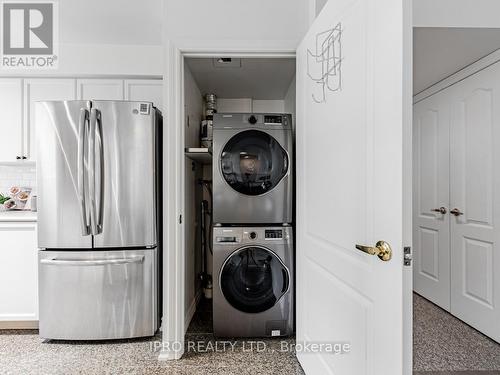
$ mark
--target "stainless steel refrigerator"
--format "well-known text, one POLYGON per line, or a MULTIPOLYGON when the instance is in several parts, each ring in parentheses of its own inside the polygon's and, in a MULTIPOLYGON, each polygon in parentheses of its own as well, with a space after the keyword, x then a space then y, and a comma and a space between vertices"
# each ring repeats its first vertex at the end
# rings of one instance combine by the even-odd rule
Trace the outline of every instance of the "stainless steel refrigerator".
POLYGON ((125 338, 155 335, 159 322, 159 232, 160 204, 159 199, 160 169, 159 133, 161 129, 161 115, 151 103, 124 101, 52 101, 36 103, 38 220, 39 274, 39 334, 44 339, 92 340, 125 338))

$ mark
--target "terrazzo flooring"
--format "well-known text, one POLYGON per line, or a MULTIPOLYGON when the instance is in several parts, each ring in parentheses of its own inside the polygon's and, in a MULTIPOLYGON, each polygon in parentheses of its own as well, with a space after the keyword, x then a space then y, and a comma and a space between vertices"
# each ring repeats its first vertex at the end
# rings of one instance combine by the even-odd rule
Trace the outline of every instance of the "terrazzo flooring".
MULTIPOLYGON (((211 313, 209 305, 201 304, 188 330, 186 341, 194 343, 180 361, 158 361, 158 353, 155 349, 155 342, 161 339, 159 334, 153 338, 97 342, 53 341, 43 343, 36 330, 0 330, 0 375, 41 374, 53 375, 62 374, 134 374, 201 375, 254 375, 259 374, 268 375, 300 375, 304 374, 293 352, 281 351, 281 339, 257 340, 265 343, 252 346, 247 342, 238 341, 224 353, 219 345, 217 350, 210 349, 210 345, 215 345, 211 324, 211 313)), ((294 339, 286 339, 287 344, 293 343, 294 339)))
MULTIPOLYGON (((303 375, 304 373, 297 361, 294 353, 281 350, 281 339, 257 340, 265 343, 251 348, 248 343, 239 340, 225 351, 216 348, 211 326, 211 305, 205 302, 200 305, 188 330, 186 341, 193 343, 181 360, 162 362, 157 360, 158 353, 154 343, 160 341, 160 334, 152 338, 101 342, 51 341, 44 343, 39 339, 37 330, 0 330, 0 375, 37 374, 130 374, 221 375, 271 375, 303 375)), ((500 345, 491 340, 420 296, 414 294, 414 375, 500 375, 500 345)), ((286 343, 291 344, 295 341, 287 338, 286 343)))

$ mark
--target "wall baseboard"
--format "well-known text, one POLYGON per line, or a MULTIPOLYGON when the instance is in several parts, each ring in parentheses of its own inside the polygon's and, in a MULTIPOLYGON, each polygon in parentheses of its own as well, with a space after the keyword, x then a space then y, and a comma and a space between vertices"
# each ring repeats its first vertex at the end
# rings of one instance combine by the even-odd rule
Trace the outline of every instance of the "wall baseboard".
POLYGON ((200 288, 197 292, 192 301, 189 307, 186 311, 185 318, 185 332, 187 332, 190 323, 196 311, 196 308, 202 296, 203 290, 200 288))
POLYGON ((38 319, 34 321, 30 321, 26 320, 28 321, 0 321, 0 330, 15 329, 38 329, 39 325, 38 319))

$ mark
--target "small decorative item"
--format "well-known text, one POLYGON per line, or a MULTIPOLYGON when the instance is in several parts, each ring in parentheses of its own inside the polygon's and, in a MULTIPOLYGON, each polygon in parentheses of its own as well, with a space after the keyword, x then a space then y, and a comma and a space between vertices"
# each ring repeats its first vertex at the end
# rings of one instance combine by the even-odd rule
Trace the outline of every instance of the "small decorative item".
POLYGON ((5 209, 10 210, 30 210, 31 208, 30 199, 32 188, 14 186, 9 189, 9 196, 0 195, 3 199, 0 198, 0 204, 2 204, 5 209))
POLYGON ((4 205, 5 203, 6 202, 11 199, 9 196, 4 195, 0 193, 0 205, 4 205))
POLYGON ((14 199, 9 199, 2 205, 6 208, 4 209, 10 210, 15 209, 17 207, 16 202, 14 199))
POLYGON ((10 196, 4 195, 0 193, 0 212, 7 210, 7 207, 4 205, 12 198, 8 197, 10 196))

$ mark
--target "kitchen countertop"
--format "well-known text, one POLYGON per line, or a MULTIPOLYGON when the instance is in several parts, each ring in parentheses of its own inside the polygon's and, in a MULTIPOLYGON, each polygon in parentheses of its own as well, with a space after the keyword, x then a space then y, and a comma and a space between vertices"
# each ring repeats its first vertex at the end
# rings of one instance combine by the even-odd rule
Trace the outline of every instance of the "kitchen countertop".
POLYGON ((36 212, 26 211, 1 211, 0 214, 0 222, 36 222, 37 220, 37 214, 36 212))

